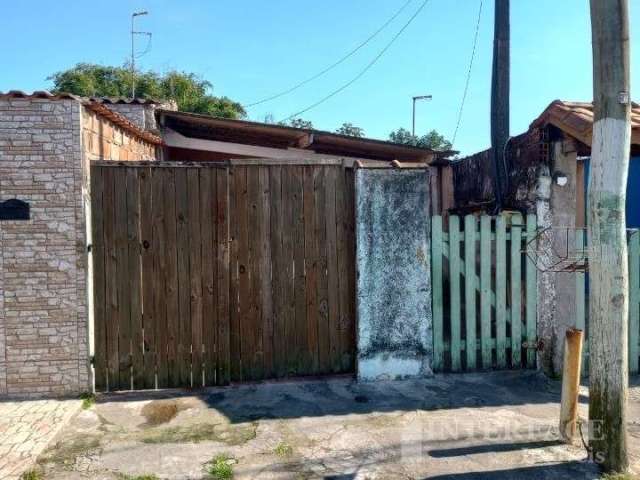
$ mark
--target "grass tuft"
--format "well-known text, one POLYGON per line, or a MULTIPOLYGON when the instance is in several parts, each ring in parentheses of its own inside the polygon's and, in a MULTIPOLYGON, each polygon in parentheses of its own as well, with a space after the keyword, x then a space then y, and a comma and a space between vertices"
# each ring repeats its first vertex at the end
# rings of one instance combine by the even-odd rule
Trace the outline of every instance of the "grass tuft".
POLYGON ((220 454, 215 457, 209 462, 206 465, 206 470, 209 475, 215 480, 225 480, 233 478, 233 471, 232 462, 235 460, 229 456, 225 454, 220 454))
POLYGON ((280 457, 286 457, 292 455, 293 451, 293 450, 292 446, 284 442, 281 442, 275 447, 274 452, 275 454, 280 457))
POLYGON ((25 472, 21 474, 20 480, 43 480, 44 477, 40 471, 35 469, 32 469, 25 472))
POLYGON ((118 476, 119 480, 159 480, 159 478, 154 474, 146 474, 134 476, 125 474, 119 474, 118 476))
POLYGON ((638 480, 639 477, 635 475, 623 473, 606 473, 608 474, 603 474, 603 476, 599 479, 602 480, 638 480))
POLYGON ((82 400, 82 407, 85 411, 86 410, 90 408, 96 403, 96 399, 95 394, 89 392, 85 392, 80 395, 80 399, 82 400))

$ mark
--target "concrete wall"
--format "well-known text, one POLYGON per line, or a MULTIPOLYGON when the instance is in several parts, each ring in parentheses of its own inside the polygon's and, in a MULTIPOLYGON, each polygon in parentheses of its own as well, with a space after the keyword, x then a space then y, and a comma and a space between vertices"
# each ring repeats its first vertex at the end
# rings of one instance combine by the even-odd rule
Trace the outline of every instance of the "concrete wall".
MULTIPOLYGON (((543 253, 547 265, 557 262, 561 256, 574 249, 575 241, 576 209, 576 181, 577 155, 574 141, 567 139, 554 142, 552 146, 552 167, 546 175, 542 175, 539 180, 538 225, 543 228, 551 227, 550 234, 545 236, 537 249, 543 253), (556 180, 562 175, 568 180, 564 185, 556 180)), ((576 325, 576 273, 547 271, 538 273, 538 294, 537 331, 538 339, 543 341, 544 347, 539 354, 539 365, 548 375, 555 375, 562 371, 564 340, 566 329, 576 325)))
POLYGON ((359 380, 371 380, 401 378, 431 374, 432 353, 432 334, 430 257, 429 172, 424 170, 357 169, 356 175, 357 323, 357 372, 359 380))
MULTIPOLYGON (((85 144, 86 131, 94 127, 83 128, 83 120, 87 115, 81 103, 72 99, 19 98, 1 97, 0 102, 0 201, 15 198, 28 202, 31 208, 31 219, 24 221, 0 221, 0 396, 72 395, 89 389, 91 383, 89 361, 88 255, 89 158, 94 158, 93 150, 85 144)), ((105 121, 100 121, 104 132, 105 121)))

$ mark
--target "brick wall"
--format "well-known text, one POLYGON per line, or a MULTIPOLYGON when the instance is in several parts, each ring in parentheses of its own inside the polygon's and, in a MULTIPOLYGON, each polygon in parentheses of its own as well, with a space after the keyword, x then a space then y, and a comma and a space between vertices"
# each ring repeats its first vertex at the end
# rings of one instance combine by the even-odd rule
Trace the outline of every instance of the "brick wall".
POLYGON ((90 389, 88 292, 87 221, 89 200, 88 181, 88 160, 92 158, 117 159, 154 159, 155 147, 132 139, 130 135, 85 109, 79 101, 72 99, 17 98, 0 97, 0 202, 14 197, 27 202, 31 205, 31 219, 27 221, 0 221, 0 396, 72 395, 90 389))

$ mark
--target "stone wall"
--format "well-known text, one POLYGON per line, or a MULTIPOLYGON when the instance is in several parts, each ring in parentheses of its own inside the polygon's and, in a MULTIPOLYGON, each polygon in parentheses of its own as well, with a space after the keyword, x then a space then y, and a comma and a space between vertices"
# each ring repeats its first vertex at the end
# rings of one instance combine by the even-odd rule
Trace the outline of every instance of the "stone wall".
POLYGON ((154 146, 140 145, 109 123, 98 119, 76 99, 16 98, 5 96, 0 98, 0 201, 15 198, 28 202, 31 210, 31 220, 15 221, 0 220, 0 396, 74 395, 90 389, 89 336, 87 229, 89 209, 88 162, 90 158, 110 158, 116 151, 120 160, 137 154, 153 159, 154 146), (96 154, 94 129, 97 129, 101 153, 96 154), (104 142, 111 143, 111 148, 104 149, 104 142), (92 145, 86 145, 83 139, 90 139, 92 145), (90 123, 83 129, 83 119, 90 123))

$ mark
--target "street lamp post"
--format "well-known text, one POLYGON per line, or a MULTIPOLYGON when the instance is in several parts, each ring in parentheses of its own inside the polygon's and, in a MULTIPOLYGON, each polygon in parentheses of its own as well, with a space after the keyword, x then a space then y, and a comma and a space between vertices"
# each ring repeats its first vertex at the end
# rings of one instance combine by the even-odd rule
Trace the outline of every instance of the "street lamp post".
POLYGON ((150 36, 150 32, 139 32, 134 30, 134 23, 135 17, 139 16, 148 15, 148 11, 140 11, 132 13, 131 18, 131 63, 132 85, 132 98, 135 99, 135 46, 134 41, 135 35, 145 35, 150 36))
POLYGON ((415 123, 416 101, 419 100, 430 100, 432 99, 432 95, 422 95, 420 96, 413 96, 412 99, 413 103, 412 118, 412 134, 415 138, 415 123))

